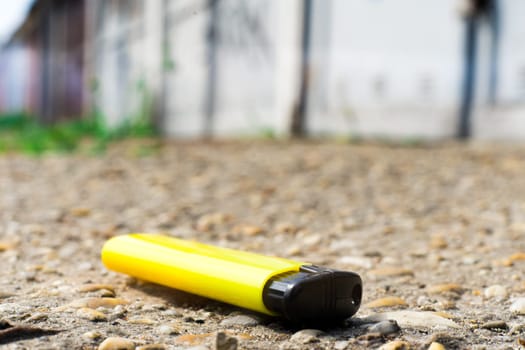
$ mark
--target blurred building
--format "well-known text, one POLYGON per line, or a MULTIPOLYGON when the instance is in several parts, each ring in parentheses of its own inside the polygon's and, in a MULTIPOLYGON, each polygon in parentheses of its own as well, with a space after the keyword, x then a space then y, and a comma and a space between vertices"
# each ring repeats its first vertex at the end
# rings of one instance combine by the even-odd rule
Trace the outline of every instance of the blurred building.
POLYGON ((43 122, 49 122, 71 118, 77 118, 82 115, 84 110, 83 101, 84 88, 83 73, 84 37, 84 0, 42 0, 35 1, 23 23, 0 53, 0 111, 11 112, 22 112, 34 114, 43 122))
POLYGON ((471 135, 478 138, 525 139, 525 30, 525 3, 521 0, 395 0, 110 0, 36 0, 27 19, 3 52, 0 62, 0 109, 23 108, 40 116, 44 121, 81 115, 80 111, 97 110, 114 127, 127 119, 148 116, 168 135, 180 137, 302 133, 313 135, 348 135, 428 138, 445 138, 471 135))

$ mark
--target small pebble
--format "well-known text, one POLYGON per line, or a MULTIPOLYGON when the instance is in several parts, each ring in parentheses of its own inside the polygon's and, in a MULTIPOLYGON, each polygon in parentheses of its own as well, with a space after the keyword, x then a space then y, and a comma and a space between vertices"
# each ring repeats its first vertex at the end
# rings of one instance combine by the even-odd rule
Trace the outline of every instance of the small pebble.
POLYGON ((215 350, 236 350, 238 346, 238 342, 237 338, 230 336, 223 332, 218 332, 216 336, 214 346, 215 344, 215 350))
POLYGON ((291 336, 290 340, 297 343, 305 344, 317 342, 319 341, 319 337, 324 333, 322 331, 315 329, 304 329, 295 333, 291 336))
POLYGON ((493 285, 489 287, 487 287, 484 291, 484 296, 487 298, 505 299, 506 298, 508 294, 507 290, 504 286, 498 285, 493 285))
POLYGON ((454 317, 454 316, 448 313, 441 311, 435 311, 437 312, 433 312, 433 314, 447 319, 453 319, 454 317))
POLYGON ((508 333, 511 335, 518 335, 522 333, 525 333, 525 324, 520 324, 512 326, 508 333))
POLYGON ((231 220, 233 218, 229 215, 224 213, 212 213, 201 216, 198 220, 196 227, 199 231, 206 232, 210 231, 214 226, 220 225, 225 223, 231 220))
POLYGON ((89 208, 84 208, 78 207, 80 208, 72 208, 70 211, 71 215, 78 217, 85 217, 89 215, 90 215, 91 211, 89 208))
POLYGON ((175 338, 175 342, 177 343, 181 343, 191 345, 199 345, 204 342, 214 334, 209 333, 205 333, 203 334, 184 334, 179 336, 175 338))
POLYGON ((3 292, 0 291, 0 299, 6 299, 11 297, 15 295, 14 294, 3 292))
POLYGON ((291 245, 286 251, 286 255, 289 256, 293 256, 300 255, 302 252, 301 248, 297 245, 291 245))
POLYGON ((429 293, 436 294, 450 292, 458 293, 464 291, 464 289, 461 285, 453 283, 449 283, 447 284, 442 284, 431 286, 428 287, 427 290, 429 293))
POLYGON ((93 309, 89 308, 81 308, 77 310, 77 315, 82 318, 95 322, 107 321, 107 316, 103 313, 93 309))
POLYGON ((294 224, 286 223, 278 223, 275 228, 276 232, 281 233, 292 233, 290 234, 296 233, 299 229, 298 227, 293 225, 294 224))
POLYGON ((88 341, 98 340, 102 338, 102 334, 100 332, 94 331, 90 331, 83 333, 81 337, 85 340, 88 341))
POLYGON ((512 262, 512 263, 518 261, 525 261, 525 252, 519 252, 511 255, 508 260, 512 262))
POLYGON ((256 318, 252 316, 248 315, 238 315, 230 317, 229 317, 221 321, 221 326, 229 327, 232 326, 238 326, 251 327, 255 326, 259 324, 259 320, 256 318))
POLYGON ((167 310, 167 306, 165 304, 161 304, 160 303, 156 304, 148 304, 143 306, 142 311, 147 311, 145 312, 154 311, 162 311, 167 310))
POLYGON ((119 337, 110 337, 106 339, 99 345, 98 350, 134 350, 135 348, 135 343, 132 341, 128 339, 119 337))
POLYGON ((343 350, 347 349, 350 344, 350 342, 348 341, 336 341, 334 344, 334 349, 337 350, 343 350))
POLYGON ((112 292, 115 293, 115 290, 113 286, 112 285, 104 284, 85 284, 79 288, 79 292, 92 292, 102 290, 107 290, 112 292))
POLYGON ((524 297, 516 299, 510 306, 510 311, 515 314, 521 315, 525 315, 525 297, 524 297))
POLYGON ((394 341, 389 342, 381 346, 378 350, 408 350, 410 349, 410 345, 406 342, 398 340, 394 340, 394 341))
POLYGON ((447 242, 443 237, 439 235, 436 235, 431 238, 430 247, 434 249, 444 249, 448 247, 448 243, 447 242))
POLYGON ((485 329, 494 330, 504 330, 508 329, 508 327, 507 323, 501 320, 496 320, 498 321, 493 321, 487 322, 481 325, 481 328, 485 329))
POLYGON ((318 234, 311 234, 313 235, 308 235, 301 240, 301 243, 305 246, 314 246, 318 245, 321 241, 322 240, 322 236, 318 234))
POLYGON ((180 334, 179 329, 173 325, 169 324, 165 324, 163 325, 162 325, 157 328, 157 332, 160 334, 167 335, 176 335, 180 334))
POLYGON ((156 321, 146 318, 135 318, 131 319, 127 319, 128 323, 133 324, 152 325, 156 324, 156 321))
POLYGON ((399 326, 395 320, 385 320, 387 321, 382 321, 373 325, 368 328, 368 331, 372 333, 378 333, 382 335, 388 335, 392 334, 397 333, 401 330, 399 326))
POLYGON ((43 313, 38 313, 38 312, 34 314, 25 321, 30 322, 37 322, 44 321, 48 319, 48 315, 43 313))
POLYGON ((440 343, 436 342, 432 342, 428 348, 428 350, 446 350, 446 348, 440 343))
POLYGON ((260 234, 264 232, 264 229, 258 226, 252 225, 242 225, 240 226, 234 227, 233 231, 236 232, 242 233, 243 235, 250 236, 255 236, 260 234))
POLYGON ((0 252, 4 252, 13 248, 14 247, 10 244, 5 242, 0 242, 0 252))
POLYGON ((89 297, 87 298, 83 298, 72 302, 69 306, 78 308, 82 307, 86 307, 96 309, 100 307, 109 308, 113 308, 119 305, 124 305, 129 303, 125 300, 117 298, 107 298, 89 297))
POLYGON ((407 306, 407 303, 402 299, 398 297, 385 297, 383 298, 377 299, 365 304, 366 307, 373 308, 387 307, 398 306, 407 306))
POLYGON ((162 315, 170 317, 180 317, 183 315, 180 312, 174 309, 169 309, 162 312, 162 315))

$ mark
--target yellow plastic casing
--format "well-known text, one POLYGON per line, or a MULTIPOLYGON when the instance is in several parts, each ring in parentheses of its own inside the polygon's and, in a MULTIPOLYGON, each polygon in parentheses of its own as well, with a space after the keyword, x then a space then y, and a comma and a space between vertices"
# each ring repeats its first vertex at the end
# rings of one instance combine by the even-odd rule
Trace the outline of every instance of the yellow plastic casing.
POLYGON ((257 254, 212 246, 193 241, 189 241, 156 234, 131 234, 112 238, 105 243, 101 255, 104 265, 109 269, 142 279, 178 289, 195 294, 271 315, 276 314, 266 308, 263 302, 263 290, 267 281, 274 276, 286 272, 298 271, 304 263, 275 257, 270 257, 257 254))

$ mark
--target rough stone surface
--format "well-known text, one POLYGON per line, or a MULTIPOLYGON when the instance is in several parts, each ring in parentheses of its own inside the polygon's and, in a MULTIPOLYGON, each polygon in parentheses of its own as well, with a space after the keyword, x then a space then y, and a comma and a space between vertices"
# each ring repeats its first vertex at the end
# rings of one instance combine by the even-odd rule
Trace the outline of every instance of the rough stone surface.
POLYGON ((239 349, 376 349, 394 339, 405 341, 414 349, 426 349, 433 340, 450 349, 502 349, 519 347, 518 340, 524 338, 525 248, 525 147, 513 145, 441 144, 412 147, 371 144, 358 145, 315 142, 158 142, 148 140, 127 142, 110 147, 105 155, 79 154, 50 154, 40 158, 16 154, 0 155, 0 318, 15 327, 0 329, 0 346, 10 350, 35 349, 96 349, 105 338, 120 337, 134 341, 136 346, 163 344, 168 349, 213 348, 217 331, 237 339, 239 349), (246 310, 107 271, 100 262, 100 249, 107 238, 132 232, 155 232, 216 245, 298 260, 359 273, 364 282, 362 307, 354 321, 339 325, 295 325, 271 317, 251 327, 238 320, 246 310), (323 329, 323 336, 314 336, 313 344, 290 341, 301 326, 323 329), (403 331, 386 335, 368 329, 394 319, 403 331), (503 321, 509 329, 481 327, 503 321), (178 334, 160 331, 163 325, 172 325, 178 334), (54 334, 35 334, 34 329, 55 330, 54 334), (379 300, 380 310, 365 305, 379 300), (95 323, 87 313, 101 318, 95 323), (442 336, 429 340, 438 331, 442 336), (144 148, 152 152, 142 157, 144 148))

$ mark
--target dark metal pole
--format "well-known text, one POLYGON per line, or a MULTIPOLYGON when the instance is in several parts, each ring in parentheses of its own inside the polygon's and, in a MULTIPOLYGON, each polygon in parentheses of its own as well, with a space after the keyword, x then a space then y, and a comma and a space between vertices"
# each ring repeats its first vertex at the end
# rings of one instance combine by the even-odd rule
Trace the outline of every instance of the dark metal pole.
POLYGON ((292 116, 291 131, 292 136, 303 136, 305 133, 305 125, 308 101, 309 65, 311 49, 311 34, 312 6, 313 0, 304 0, 303 7, 302 33, 301 52, 301 64, 300 81, 298 101, 292 116))
POLYGON ((41 24, 40 41, 41 45, 40 48, 41 52, 40 69, 42 73, 40 85, 41 91, 40 90, 41 95, 40 112, 38 117, 40 122, 47 123, 51 120, 51 96, 50 91, 51 85, 50 80, 51 82, 51 46, 51 10, 48 2, 44 2, 44 5, 41 10, 40 15, 40 26, 41 24))
POLYGON ((461 139, 465 139, 471 136, 471 116, 475 90, 476 76, 476 68, 477 62, 476 58, 477 44, 477 24, 478 19, 476 15, 470 15, 465 18, 465 30, 464 53, 464 69, 462 92, 462 97, 460 111, 460 117, 458 133, 458 137, 461 139))

